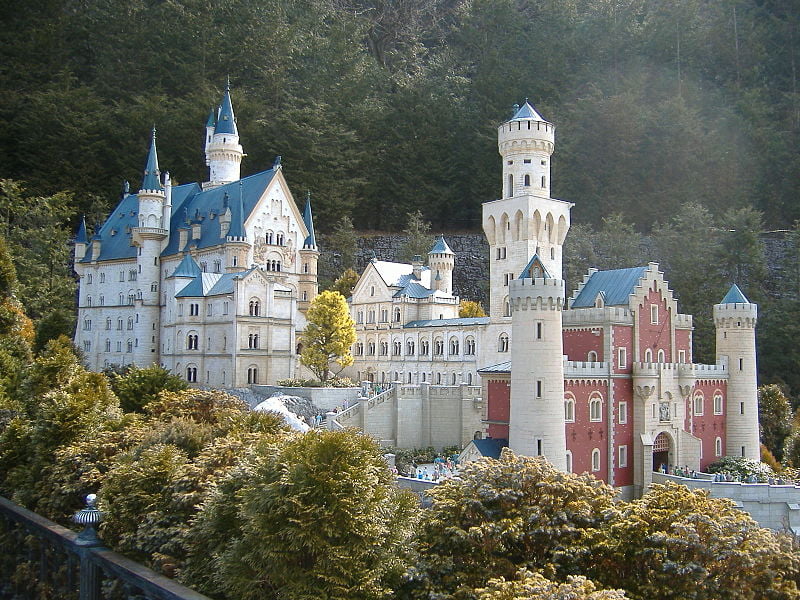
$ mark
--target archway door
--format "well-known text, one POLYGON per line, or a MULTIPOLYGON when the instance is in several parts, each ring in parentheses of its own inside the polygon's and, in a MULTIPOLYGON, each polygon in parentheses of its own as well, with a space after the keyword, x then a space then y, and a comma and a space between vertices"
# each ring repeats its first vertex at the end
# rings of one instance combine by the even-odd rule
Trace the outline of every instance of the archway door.
POLYGON ((669 468, 670 462, 670 438, 667 433, 662 432, 655 438, 653 446, 653 471, 660 471, 663 464, 665 470, 669 468))

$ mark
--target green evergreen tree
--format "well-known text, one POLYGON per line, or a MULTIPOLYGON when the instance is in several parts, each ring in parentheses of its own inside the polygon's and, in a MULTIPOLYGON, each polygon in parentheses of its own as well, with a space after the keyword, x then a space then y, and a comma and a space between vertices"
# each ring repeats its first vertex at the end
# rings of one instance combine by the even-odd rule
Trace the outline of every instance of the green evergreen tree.
POLYGON ((430 232, 430 224, 423 217, 422 212, 418 210, 407 215, 407 225, 403 232, 405 236, 405 241, 401 247, 397 250, 396 260, 399 262, 410 263, 414 256, 426 257, 428 252, 432 248, 434 241, 434 237, 430 232))

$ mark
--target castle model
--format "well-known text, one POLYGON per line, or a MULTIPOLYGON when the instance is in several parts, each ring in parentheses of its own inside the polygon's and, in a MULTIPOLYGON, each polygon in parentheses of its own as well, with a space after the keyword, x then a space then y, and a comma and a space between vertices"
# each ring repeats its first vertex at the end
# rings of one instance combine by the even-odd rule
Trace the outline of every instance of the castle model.
POLYGON ((283 176, 279 160, 268 170, 240 179, 240 167, 243 154, 228 86, 219 108, 211 111, 204 131, 209 182, 172 186, 168 172, 160 176, 154 129, 139 193, 127 193, 91 239, 87 239, 85 223, 81 223, 75 242, 75 269, 80 279, 76 344, 83 350, 89 367, 98 370, 111 366, 159 364, 186 378, 187 382, 218 387, 233 387, 270 382, 295 375, 297 332, 305 327, 304 312, 317 293, 317 250, 309 197, 301 215, 283 176))
MULTIPOLYGON (((490 300, 488 317, 458 318, 459 302, 452 285, 455 256, 444 237, 438 237, 425 262, 419 255, 408 264, 374 260, 367 265, 349 300, 358 335, 348 376, 389 387, 378 402, 367 401, 338 417, 343 420, 360 411, 358 426, 394 446, 467 444, 492 439, 484 448, 509 447, 520 454, 544 456, 561 470, 592 473, 631 496, 639 495, 659 468, 679 465, 700 470, 724 455, 759 459, 755 337, 757 309, 735 284, 714 308, 717 360, 712 366, 692 363, 692 316, 678 313, 677 304, 657 264, 607 271, 591 270, 568 299, 562 273, 562 248, 570 226, 571 203, 550 197, 550 159, 555 147, 554 127, 527 101, 497 131, 502 162, 502 198, 483 204, 483 228, 490 247, 490 300)), ((269 170, 239 179, 243 154, 228 88, 219 107, 210 114, 204 137, 209 181, 172 187, 168 174, 160 175, 153 132, 140 192, 125 196, 90 241, 82 223, 75 242, 75 268, 80 278, 77 342, 91 368, 159 363, 193 384, 226 387, 275 382, 298 372, 297 335, 305 326, 304 312, 317 293, 317 250, 309 199, 301 215, 277 163, 269 170)))

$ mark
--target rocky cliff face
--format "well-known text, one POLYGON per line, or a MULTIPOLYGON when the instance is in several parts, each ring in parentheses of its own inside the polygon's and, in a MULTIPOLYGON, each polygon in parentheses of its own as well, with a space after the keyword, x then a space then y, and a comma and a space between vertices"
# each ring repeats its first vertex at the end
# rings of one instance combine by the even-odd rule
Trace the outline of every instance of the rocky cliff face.
MULTIPOLYGON (((456 254, 453 280, 455 293, 463 299, 479 301, 486 309, 489 299, 489 247, 482 233, 445 234, 447 242, 456 254)), ((394 261, 397 253, 406 242, 406 237, 401 234, 386 234, 380 235, 360 236, 357 241, 356 270, 360 273, 373 256, 379 260, 394 261)), ((782 235, 766 235, 762 238, 765 245, 765 256, 770 274, 766 287, 770 295, 779 297, 791 294, 782 283, 785 277, 781 266, 788 244, 782 235)), ((338 270, 338 258, 328 254, 326 258, 329 264, 338 270)), ((324 258, 327 253, 324 248, 324 237, 320 241, 324 258)), ((568 281, 568 289, 575 289, 573 285, 568 281)), ((650 246, 645 239, 645 247, 650 246)))

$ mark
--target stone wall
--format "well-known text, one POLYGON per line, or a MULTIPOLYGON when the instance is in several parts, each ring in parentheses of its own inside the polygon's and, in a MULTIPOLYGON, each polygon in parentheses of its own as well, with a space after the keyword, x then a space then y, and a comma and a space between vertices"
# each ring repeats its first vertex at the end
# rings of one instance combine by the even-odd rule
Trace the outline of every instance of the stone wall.
POLYGON ((761 526, 780 531, 790 531, 796 535, 800 534, 800 487, 793 485, 772 485, 765 483, 715 482, 710 479, 692 479, 658 473, 653 473, 652 477, 653 483, 663 483, 671 481, 683 484, 690 488, 707 490, 713 498, 727 498, 735 502, 737 506, 751 515, 761 526))
POLYGON ((343 406, 346 400, 351 404, 355 403, 360 391, 360 387, 346 388, 318 387, 288 387, 273 385, 257 385, 252 388, 255 393, 265 398, 271 397, 277 393, 292 396, 297 396, 309 399, 317 408, 327 411, 343 406))

